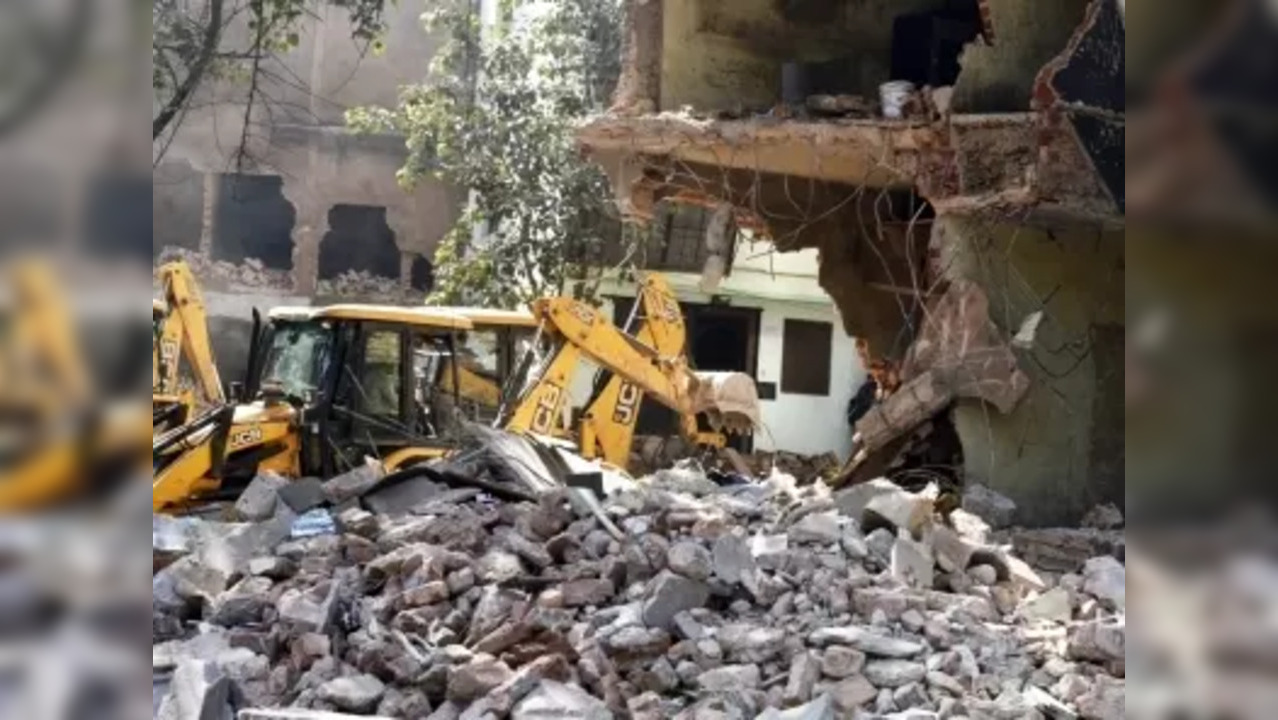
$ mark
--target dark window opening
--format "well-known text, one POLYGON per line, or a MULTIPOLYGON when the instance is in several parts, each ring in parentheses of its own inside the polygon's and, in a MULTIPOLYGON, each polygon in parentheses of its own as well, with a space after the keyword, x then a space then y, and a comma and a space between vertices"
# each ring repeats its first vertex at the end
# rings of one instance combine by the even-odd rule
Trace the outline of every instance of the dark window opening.
MULTIPOLYGON (((701 206, 663 201, 657 205, 656 218, 641 231, 629 230, 614 219, 604 218, 600 224, 600 235, 592 241, 580 240, 570 249, 570 257, 583 264, 609 266, 632 262, 638 268, 675 272, 702 273, 711 254, 705 236, 714 211, 701 206)), ((730 219, 725 232, 727 244, 725 275, 730 275, 738 233, 735 223, 730 219)))
POLYGON ((784 324, 781 393, 823 396, 828 396, 830 391, 831 358, 832 354, 832 327, 831 323, 787 319, 784 324))
POLYGON ((400 253, 393 231, 388 227, 385 207, 340 204, 332 206, 328 215, 329 230, 321 240, 319 258, 319 277, 329 281, 349 271, 364 272, 374 276, 396 279, 400 277, 400 253))
POLYGON ((250 258, 258 259, 267 268, 283 271, 292 270, 292 231, 296 211, 282 194, 283 180, 278 176, 225 174, 220 177, 220 191, 215 213, 212 255, 214 259, 239 264, 250 258))
POLYGON ((434 280, 434 275, 433 264, 426 257, 418 255, 413 259, 410 272, 410 284, 412 289, 428 293, 433 290, 434 280))
POLYGON ((979 9, 975 0, 952 1, 943 10, 908 14, 897 17, 893 25, 891 72, 893 80, 909 80, 917 86, 941 87, 955 85, 961 68, 958 60, 966 44, 976 39, 983 32, 979 9))

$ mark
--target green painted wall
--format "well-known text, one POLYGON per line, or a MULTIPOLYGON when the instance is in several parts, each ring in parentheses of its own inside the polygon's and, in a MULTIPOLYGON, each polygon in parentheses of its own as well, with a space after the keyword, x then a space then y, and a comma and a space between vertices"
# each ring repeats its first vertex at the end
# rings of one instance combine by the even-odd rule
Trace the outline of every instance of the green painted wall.
POLYGON ((1086 229, 1045 231, 1034 227, 948 217, 937 221, 934 245, 942 248, 941 266, 950 277, 976 280, 989 295, 991 318, 1009 336, 1016 333, 1026 316, 1042 309, 1044 317, 1031 350, 1016 350, 1022 367, 1031 379, 1031 388, 1013 412, 1006 416, 976 400, 960 400, 952 415, 963 443, 968 481, 983 482, 1017 501, 1023 523, 1042 525, 1074 522, 1094 504, 1104 501, 1124 502, 1123 416, 1124 234, 1086 229))

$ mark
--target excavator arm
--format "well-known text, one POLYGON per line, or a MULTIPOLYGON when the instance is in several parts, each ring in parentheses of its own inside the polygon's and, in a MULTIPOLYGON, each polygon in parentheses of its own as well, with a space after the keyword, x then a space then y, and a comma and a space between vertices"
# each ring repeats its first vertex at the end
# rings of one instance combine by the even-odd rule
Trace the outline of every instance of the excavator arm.
MULTIPOLYGON (((580 446, 585 457, 601 457, 616 465, 624 465, 630 454, 644 393, 638 386, 612 373, 603 388, 586 407, 580 426, 580 446)), ((633 334, 640 343, 652 349, 661 357, 683 356, 686 344, 686 327, 675 296, 662 276, 652 274, 641 278, 634 318, 639 324, 633 334)), ((722 446, 725 441, 721 433, 698 433, 699 444, 722 446)), ((695 416, 681 416, 684 433, 690 435, 697 433, 695 416)))
POLYGON ((157 382, 152 393, 165 398, 181 397, 178 385, 181 362, 184 357, 196 382, 199 402, 209 405, 222 404, 226 400, 221 381, 214 358, 208 330, 205 306, 194 277, 187 263, 179 261, 166 264, 159 269, 167 314, 160 329, 157 346, 158 373, 152 376, 157 382))
POLYGON ((571 381, 580 359, 587 358, 614 376, 616 397, 608 396, 608 386, 592 406, 593 416, 583 426, 583 451, 596 455, 595 443, 604 438, 603 457, 613 463, 624 467, 630 447, 621 440, 632 438, 639 400, 646 394, 681 415, 684 433, 697 440, 696 415, 705 412, 714 426, 742 432, 759 424, 757 401, 753 380, 740 373, 696 373, 689 368, 683 352, 685 330, 676 304, 661 280, 645 283, 641 300, 648 307, 658 309, 645 327, 650 346, 616 328, 594 308, 569 298, 546 298, 533 303, 532 310, 558 348, 520 400, 507 425, 507 430, 551 435, 563 411, 571 381), (607 427, 611 419, 597 413, 612 407, 615 416, 627 406, 630 413, 621 412, 623 432, 607 427), (668 355, 660 352, 677 346, 677 351, 668 355))

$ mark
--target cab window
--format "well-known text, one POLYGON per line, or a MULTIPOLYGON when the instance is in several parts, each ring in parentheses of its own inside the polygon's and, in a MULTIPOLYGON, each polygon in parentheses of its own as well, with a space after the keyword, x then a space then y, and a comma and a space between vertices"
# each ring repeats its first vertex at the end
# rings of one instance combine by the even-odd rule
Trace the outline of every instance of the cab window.
POLYGON ((460 362, 463 368, 496 381, 500 376, 500 340, 499 331, 495 329, 476 329, 459 333, 457 340, 457 347, 460 362))
POLYGON ((280 385, 286 394, 302 399, 317 390, 327 368, 331 338, 331 330, 326 324, 311 322, 280 323, 275 326, 263 366, 262 377, 265 382, 280 385))
POLYGON ((403 398, 400 365, 401 332, 393 330, 374 330, 365 334, 363 344, 363 363, 359 385, 360 391, 360 411, 368 415, 386 418, 396 418, 400 417, 403 398))

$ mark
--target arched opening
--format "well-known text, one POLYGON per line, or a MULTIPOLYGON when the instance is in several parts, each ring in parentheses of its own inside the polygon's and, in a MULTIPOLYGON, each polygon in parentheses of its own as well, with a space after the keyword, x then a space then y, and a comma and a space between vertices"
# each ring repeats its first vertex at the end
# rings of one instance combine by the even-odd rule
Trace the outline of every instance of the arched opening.
POLYGON ((328 231, 321 239, 318 264, 319 279, 332 280, 348 272, 360 272, 379 277, 396 279, 400 277, 400 251, 395 241, 395 237, 387 222, 386 207, 339 204, 331 207, 328 214, 328 231))
POLYGON ((212 249, 212 259, 239 264, 251 258, 258 260, 267 268, 283 271, 292 270, 292 231, 296 214, 294 208, 282 194, 283 180, 280 176, 233 174, 222 174, 219 179, 220 185, 214 223, 215 228, 212 249))

